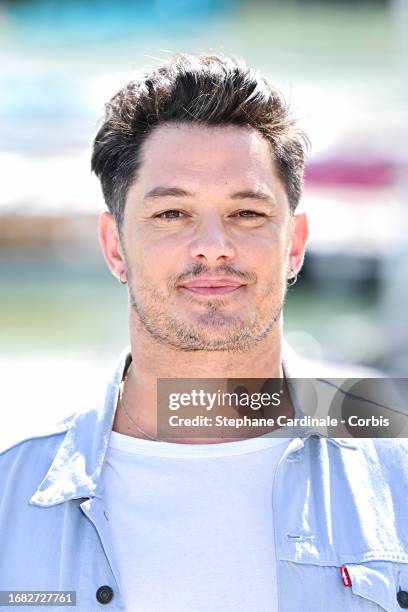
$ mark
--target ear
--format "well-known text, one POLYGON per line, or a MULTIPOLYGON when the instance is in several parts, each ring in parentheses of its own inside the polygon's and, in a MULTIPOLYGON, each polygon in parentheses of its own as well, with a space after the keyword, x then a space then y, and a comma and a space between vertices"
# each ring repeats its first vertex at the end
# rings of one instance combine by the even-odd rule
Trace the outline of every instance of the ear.
POLYGON ((104 211, 99 217, 98 234, 99 242, 106 262, 111 272, 116 278, 121 279, 121 275, 126 272, 126 263, 120 241, 119 234, 116 222, 112 214, 104 211))
POLYGON ((303 264, 305 253, 308 236, 309 235, 307 217, 304 212, 293 217, 293 229, 290 243, 289 258, 289 266, 297 273, 299 272, 303 264))

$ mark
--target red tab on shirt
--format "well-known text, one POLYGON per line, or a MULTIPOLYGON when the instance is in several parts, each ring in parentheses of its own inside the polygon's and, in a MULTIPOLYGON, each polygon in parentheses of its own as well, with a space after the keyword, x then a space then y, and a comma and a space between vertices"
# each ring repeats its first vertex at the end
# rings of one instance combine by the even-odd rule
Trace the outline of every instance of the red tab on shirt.
POLYGON ((342 566, 340 567, 341 575, 344 586, 349 587, 353 586, 350 578, 349 573, 346 567, 342 566))

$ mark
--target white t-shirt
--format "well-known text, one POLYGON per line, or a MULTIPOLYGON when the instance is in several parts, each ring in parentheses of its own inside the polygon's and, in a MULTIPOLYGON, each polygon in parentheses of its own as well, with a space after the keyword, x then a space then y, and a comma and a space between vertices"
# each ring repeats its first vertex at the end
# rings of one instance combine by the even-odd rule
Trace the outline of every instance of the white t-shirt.
POLYGON ((103 471, 106 494, 106 505, 121 588, 127 612, 272 612, 277 609, 276 590, 274 531, 272 508, 272 486, 277 463, 291 439, 264 436, 241 441, 209 444, 191 444, 160 442, 135 438, 112 431, 103 471))

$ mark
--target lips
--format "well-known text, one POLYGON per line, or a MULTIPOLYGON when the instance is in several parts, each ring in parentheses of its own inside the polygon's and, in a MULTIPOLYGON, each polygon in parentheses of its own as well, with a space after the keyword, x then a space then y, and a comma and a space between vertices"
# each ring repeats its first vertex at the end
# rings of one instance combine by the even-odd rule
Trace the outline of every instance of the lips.
POLYGON ((224 278, 201 278, 183 283, 181 287, 190 291, 203 294, 217 294, 230 293, 244 286, 241 282, 232 279, 224 278))

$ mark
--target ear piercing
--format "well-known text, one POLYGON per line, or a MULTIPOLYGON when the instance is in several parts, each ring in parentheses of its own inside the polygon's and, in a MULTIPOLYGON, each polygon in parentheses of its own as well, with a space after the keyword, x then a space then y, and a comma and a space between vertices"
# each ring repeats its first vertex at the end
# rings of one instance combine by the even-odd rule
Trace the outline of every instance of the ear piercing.
POLYGON ((292 286, 296 283, 298 274, 291 265, 290 270, 292 276, 291 276, 286 280, 288 281, 287 284, 288 286, 292 286))
POLYGON ((121 284, 127 284, 126 273, 123 271, 122 271, 119 276, 119 280, 121 284), (122 277, 123 273, 125 275, 124 280, 122 277))

